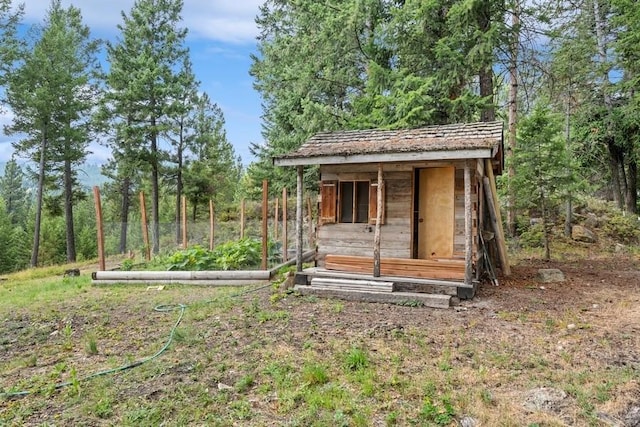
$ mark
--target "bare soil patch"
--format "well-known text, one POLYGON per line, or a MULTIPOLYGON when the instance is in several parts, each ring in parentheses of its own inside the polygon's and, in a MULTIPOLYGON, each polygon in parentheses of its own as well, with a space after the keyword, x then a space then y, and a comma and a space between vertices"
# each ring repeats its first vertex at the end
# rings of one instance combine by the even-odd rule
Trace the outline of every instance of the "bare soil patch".
POLYGON ((631 425, 640 403, 640 259, 626 256, 557 262, 526 260, 513 267, 513 276, 501 279, 500 286, 482 285, 476 298, 446 310, 301 297, 269 288, 235 297, 237 290, 171 286, 160 292, 139 288, 82 286, 65 300, 0 313, 0 391, 31 389, 35 393, 20 399, 0 399, 0 425, 79 424, 97 425, 176 424, 245 425, 455 425, 461 418, 475 420, 481 425, 631 425), (151 355, 164 343, 177 315, 153 312, 153 305, 170 302, 189 305, 173 346, 159 358, 140 367, 81 383, 77 389, 50 390, 50 385, 151 355), (567 393, 562 402, 537 410, 525 405, 533 390, 542 386, 567 393), (566 282, 542 284, 535 279, 539 268, 557 268, 565 272, 566 282), (345 356, 353 348, 362 349, 368 361, 362 371, 345 368, 345 356), (327 380, 309 380, 307 367, 318 366, 326 372, 327 380), (86 343, 93 337, 97 343, 98 354, 88 354, 86 343))

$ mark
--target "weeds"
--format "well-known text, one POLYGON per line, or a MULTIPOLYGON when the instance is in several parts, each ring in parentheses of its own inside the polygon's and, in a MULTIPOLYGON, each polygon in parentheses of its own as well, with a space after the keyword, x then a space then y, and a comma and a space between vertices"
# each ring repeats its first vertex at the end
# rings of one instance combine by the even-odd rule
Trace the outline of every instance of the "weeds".
POLYGON ((358 371, 368 367, 369 363, 368 357, 364 350, 357 347, 351 347, 344 356, 344 360, 345 368, 350 371, 358 371))

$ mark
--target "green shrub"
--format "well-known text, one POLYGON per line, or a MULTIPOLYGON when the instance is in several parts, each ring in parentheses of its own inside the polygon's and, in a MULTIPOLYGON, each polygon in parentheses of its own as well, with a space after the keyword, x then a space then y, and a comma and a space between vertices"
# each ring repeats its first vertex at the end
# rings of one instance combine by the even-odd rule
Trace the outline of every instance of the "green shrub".
POLYGON ((190 248, 176 252, 167 258, 167 269, 171 271, 179 270, 182 271, 207 270, 211 270, 215 269, 215 261, 212 252, 198 245, 197 245, 190 248))
MULTIPOLYGON (((167 257, 164 263, 168 270, 191 271, 214 270, 238 270, 246 268, 254 268, 260 265, 262 257, 262 242, 257 239, 244 238, 236 241, 232 241, 219 245, 212 251, 206 249, 197 245, 185 250, 181 250, 167 257)), ((278 253, 278 246, 274 243, 269 241, 268 250, 271 259, 276 258, 278 253)))
POLYGON ((633 243, 637 243, 640 238, 640 222, 633 216, 629 215, 625 216, 619 214, 608 218, 603 225, 603 230, 606 234, 609 237, 627 244, 633 243))
POLYGON ((237 241, 228 242, 217 246, 212 253, 216 269, 225 270, 236 270, 247 267, 254 267, 260 264, 261 260, 261 244, 260 240, 244 238, 237 241))
POLYGON ((544 246, 544 228, 542 224, 538 223, 531 226, 520 234, 520 243, 522 247, 527 248, 540 248, 544 246))

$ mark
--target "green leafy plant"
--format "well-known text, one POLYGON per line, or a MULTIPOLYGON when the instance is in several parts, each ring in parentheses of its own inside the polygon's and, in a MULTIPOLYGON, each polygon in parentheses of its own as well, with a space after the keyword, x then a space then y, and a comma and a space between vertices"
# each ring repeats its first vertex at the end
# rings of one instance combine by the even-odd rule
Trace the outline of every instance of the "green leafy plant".
POLYGON ((349 351, 346 354, 344 360, 346 368, 351 371, 358 371, 363 369, 367 367, 369 363, 368 357, 365 351, 357 347, 351 347, 349 351))
POLYGON ((426 397, 418 417, 426 422, 441 426, 446 426, 450 425, 454 418, 455 412, 449 398, 445 396, 440 399, 440 402, 434 401, 431 397, 426 397))

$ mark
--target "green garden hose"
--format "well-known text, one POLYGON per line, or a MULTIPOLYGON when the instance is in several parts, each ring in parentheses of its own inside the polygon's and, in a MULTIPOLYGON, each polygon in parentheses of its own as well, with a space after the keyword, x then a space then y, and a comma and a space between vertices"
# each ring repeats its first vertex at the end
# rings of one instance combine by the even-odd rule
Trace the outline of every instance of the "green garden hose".
MULTIPOLYGON (((116 373, 128 370, 132 368, 137 367, 157 358, 167 350, 173 341, 176 330, 183 318, 186 310, 188 306, 184 304, 164 304, 154 307, 154 311, 167 313, 179 310, 179 315, 170 332, 168 338, 163 346, 155 354, 115 368, 99 371, 73 381, 69 381, 58 383, 53 386, 53 390, 58 390, 78 383, 87 381, 97 377, 116 373)), ((37 393, 43 390, 49 390, 45 387, 38 390, 32 391, 27 390, 12 392, 0 392, 0 399, 8 399, 22 397, 37 393)), ((230 298, 237 298, 247 294, 255 292, 271 286, 271 284, 266 285, 244 291, 230 296, 230 298)), ((216 300, 208 300, 207 304, 214 302, 216 300)))

